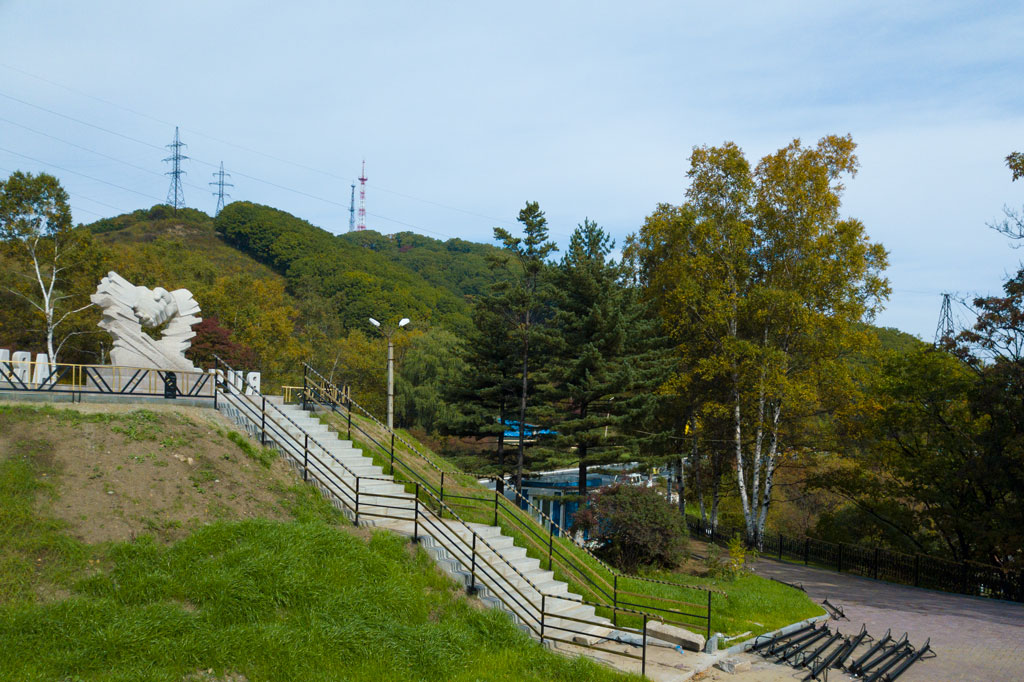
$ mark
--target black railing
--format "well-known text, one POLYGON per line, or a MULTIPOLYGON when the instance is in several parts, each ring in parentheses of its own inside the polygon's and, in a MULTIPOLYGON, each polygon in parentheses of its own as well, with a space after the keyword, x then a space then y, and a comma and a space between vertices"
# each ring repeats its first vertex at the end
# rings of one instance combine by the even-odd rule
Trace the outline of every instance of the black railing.
MULTIPOLYGON (((358 523, 361 516, 411 522, 413 538, 417 540, 422 533, 430 537, 461 565, 473 586, 479 581, 541 641, 559 642, 640 661, 642 675, 646 673, 647 620, 659 618, 623 607, 616 608, 616 613, 633 614, 641 621, 642 628, 619 626, 614 631, 638 636, 640 655, 609 647, 613 642, 608 639, 612 633, 599 621, 569 615, 574 604, 606 609, 609 605, 591 602, 573 596, 547 594, 517 568, 434 493, 430 484, 416 481, 414 495, 381 493, 380 483, 394 484, 394 477, 366 476, 357 473, 331 454, 328 449, 276 406, 259 393, 249 393, 227 381, 223 372, 215 371, 216 385, 225 400, 257 434, 260 441, 274 445, 301 471, 304 477, 349 511, 358 523), (332 469, 328 459, 341 468, 342 474, 332 469), (520 587, 528 585, 535 595, 531 596, 520 587), (522 581, 518 586, 512 575, 522 581), (376 483, 379 489, 369 488, 376 483)), ((303 401, 318 402, 321 397, 313 386, 303 391, 303 401)), ((391 449, 388 456, 392 466, 405 466, 391 449)), ((384 446, 375 438, 372 443, 379 449, 384 446)), ((357 429, 372 438, 356 424, 357 429)))
MULTIPOLYGON (((496 486, 493 496, 493 525, 497 527, 503 518, 512 527, 517 529, 536 553, 547 556, 547 569, 553 571, 555 566, 594 596, 596 602, 609 609, 614 624, 618 625, 618 611, 644 613, 666 623, 705 631, 707 639, 711 637, 712 592, 722 592, 702 585, 690 585, 621 574, 584 547, 572 541, 572 535, 538 509, 518 491, 513 491, 519 504, 512 503, 496 486), (630 583, 664 585, 679 589, 692 589, 706 592, 706 604, 642 594, 624 589, 630 583), (556 531, 607 572, 607 576, 580 561, 554 541, 556 531), (530 508, 548 521, 548 529, 543 529, 527 514, 520 513, 530 508), (637 603, 637 599, 658 601, 660 606, 637 603)), ((443 519, 446 510, 458 519, 451 507, 480 510, 482 503, 490 503, 491 495, 485 497, 445 492, 445 476, 453 474, 442 469, 361 407, 348 394, 339 399, 337 393, 322 375, 309 365, 304 364, 304 403, 311 401, 343 418, 351 441, 353 429, 379 450, 377 455, 384 458, 392 475, 402 472, 409 482, 438 500, 438 510, 443 519), (394 453, 396 438, 440 477, 440 485, 435 485, 394 453), (352 418, 353 409, 359 410, 388 435, 386 444, 371 434, 352 418)))
MULTIPOLYGON (((998 567, 974 562, 957 562, 922 554, 908 554, 875 547, 823 541, 807 537, 799 538, 779 533, 765 533, 760 554, 765 557, 820 567, 888 582, 969 595, 1024 602, 1024 571, 1002 569, 998 567)), ((687 524, 692 535, 701 537, 723 545, 736 536, 745 537, 745 529, 719 523, 715 528, 699 519, 687 516, 687 524)))

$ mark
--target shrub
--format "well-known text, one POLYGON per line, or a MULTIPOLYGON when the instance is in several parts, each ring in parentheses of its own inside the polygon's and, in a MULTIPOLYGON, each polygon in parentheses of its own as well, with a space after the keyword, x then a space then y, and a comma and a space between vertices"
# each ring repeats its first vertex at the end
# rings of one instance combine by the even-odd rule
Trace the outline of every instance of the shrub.
POLYGON ((708 545, 706 557, 704 562, 708 577, 716 579, 735 580, 750 571, 749 563, 756 559, 758 553, 746 546, 741 536, 737 532, 728 542, 728 557, 723 557, 722 549, 713 543, 708 545))
POLYGON ((656 566, 670 568, 679 565, 686 556, 687 541, 685 523, 677 510, 654 489, 625 485, 614 485, 597 491, 589 497, 587 505, 576 514, 573 528, 585 530, 599 543, 598 551, 609 561, 624 571, 634 572, 641 566, 656 566))

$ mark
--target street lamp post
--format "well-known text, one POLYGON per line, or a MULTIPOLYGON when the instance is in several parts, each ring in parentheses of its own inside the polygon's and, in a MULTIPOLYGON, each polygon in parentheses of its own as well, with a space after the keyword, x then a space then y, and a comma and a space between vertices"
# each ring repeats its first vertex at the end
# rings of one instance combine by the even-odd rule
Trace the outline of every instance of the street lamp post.
POLYGON ((409 318, 402 318, 398 323, 397 328, 383 325, 377 320, 373 318, 369 318, 370 323, 381 330, 387 341, 387 426, 389 431, 393 431, 394 380, 393 376, 394 358, 394 353, 393 334, 397 329, 405 326, 410 322, 409 318))

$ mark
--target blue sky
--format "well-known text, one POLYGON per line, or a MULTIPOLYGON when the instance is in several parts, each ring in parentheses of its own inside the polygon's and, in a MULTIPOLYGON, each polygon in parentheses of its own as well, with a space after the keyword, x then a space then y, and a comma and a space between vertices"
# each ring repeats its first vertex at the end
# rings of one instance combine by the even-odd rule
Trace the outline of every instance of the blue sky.
POLYGON ((691 147, 735 140, 753 161, 798 137, 810 143, 826 133, 852 134, 859 145, 862 172, 849 184, 844 209, 890 250, 892 297, 878 322, 931 339, 943 292, 993 292, 1021 256, 985 225, 999 218, 1004 205, 1024 205, 1024 183, 1012 184, 1002 157, 1024 147, 1024 5, 1007 2, 905 2, 665 3, 179 2, 175 3, 0 0, 0 174, 15 169, 54 172, 70 191, 76 220, 88 221, 160 202, 168 194, 163 159, 177 123, 188 146, 186 204, 212 213, 211 174, 222 159, 234 181, 233 197, 280 207, 334 232, 347 230, 349 186, 366 157, 368 226, 386 233, 408 229, 435 236, 490 241, 493 225, 511 226, 525 200, 539 200, 560 243, 585 216, 598 221, 621 242, 659 202, 681 202, 691 147))

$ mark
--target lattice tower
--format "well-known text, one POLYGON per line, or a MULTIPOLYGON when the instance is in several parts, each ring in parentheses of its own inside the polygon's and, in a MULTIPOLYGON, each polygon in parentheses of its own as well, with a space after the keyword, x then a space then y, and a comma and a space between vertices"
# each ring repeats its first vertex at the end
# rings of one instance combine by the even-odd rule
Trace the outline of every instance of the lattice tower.
POLYGON ((182 154, 181 149, 188 146, 180 141, 179 129, 176 125, 174 141, 166 146, 173 153, 162 161, 171 163, 171 170, 166 173, 172 178, 166 201, 176 210, 185 206, 182 183, 182 178, 186 173, 181 167, 181 162, 190 158, 182 154))

